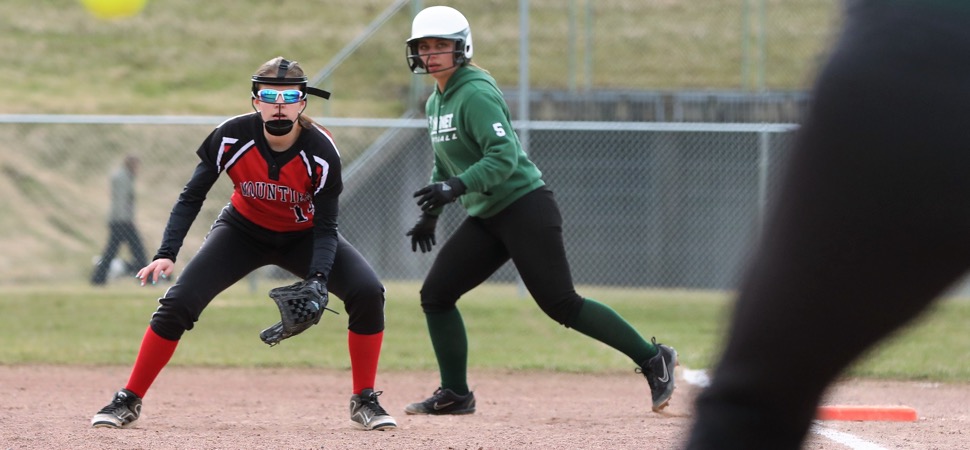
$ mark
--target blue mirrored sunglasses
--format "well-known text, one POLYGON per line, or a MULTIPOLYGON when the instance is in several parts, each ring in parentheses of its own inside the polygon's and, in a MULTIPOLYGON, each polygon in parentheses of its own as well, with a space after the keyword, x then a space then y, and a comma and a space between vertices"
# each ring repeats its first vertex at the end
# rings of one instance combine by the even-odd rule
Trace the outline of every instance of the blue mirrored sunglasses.
POLYGON ((253 96, 263 102, 270 103, 278 103, 289 104, 296 103, 304 99, 306 95, 303 91, 294 89, 285 90, 265 89, 261 89, 253 96))

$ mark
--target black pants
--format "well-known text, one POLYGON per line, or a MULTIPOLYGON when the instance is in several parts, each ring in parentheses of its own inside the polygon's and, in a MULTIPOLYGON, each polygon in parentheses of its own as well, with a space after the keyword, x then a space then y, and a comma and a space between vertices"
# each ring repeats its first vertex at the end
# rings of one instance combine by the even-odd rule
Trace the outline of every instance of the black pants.
POLYGON ((127 244, 132 256, 131 260, 125 262, 126 275, 134 276, 136 272, 148 263, 141 237, 133 223, 126 221, 114 221, 109 223, 109 236, 108 241, 92 274, 91 283, 97 285, 105 284, 111 263, 117 255, 122 243, 127 244))
POLYGON ((727 342, 709 387, 698 397, 696 419, 688 449, 792 449, 801 446, 825 389, 853 360, 893 330, 914 319, 970 266, 970 13, 937 11, 917 2, 856 2, 847 17, 846 28, 816 83, 814 103, 798 136, 789 172, 755 258, 742 283, 727 342))
POLYGON ((581 307, 583 301, 574 288, 562 238, 562 218, 552 192, 545 188, 539 188, 516 201, 496 215, 487 219, 468 217, 442 246, 421 288, 421 304, 425 313, 451 310, 461 296, 482 283, 505 263, 511 259, 530 293, 543 311, 559 323, 569 326, 581 307))
MULTIPOLYGON (((312 255, 312 231, 293 233, 274 233, 267 230, 257 231, 253 224, 240 224, 237 219, 228 218, 225 213, 216 221, 198 252, 187 264, 175 282, 159 300, 160 305, 151 320, 151 327, 159 336, 171 340, 178 340, 186 330, 191 330, 205 307, 220 293, 259 267, 275 264, 301 278, 307 274, 312 255)), ((329 292, 343 301, 348 318, 348 329, 360 334, 373 334, 384 330, 384 288, 373 269, 361 254, 341 235, 327 287, 329 292)))

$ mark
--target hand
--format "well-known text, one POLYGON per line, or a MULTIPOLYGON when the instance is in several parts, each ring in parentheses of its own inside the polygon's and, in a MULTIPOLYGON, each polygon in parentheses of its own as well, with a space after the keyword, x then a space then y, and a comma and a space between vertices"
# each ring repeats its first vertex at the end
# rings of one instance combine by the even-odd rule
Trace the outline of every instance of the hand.
POLYGON ((421 207, 422 211, 428 212, 455 201, 457 198, 465 193, 466 187, 462 181, 457 177, 453 177, 445 182, 439 182, 428 185, 414 193, 413 197, 418 198, 417 204, 421 207))
POLYGON ((140 281, 140 286, 144 286, 149 279, 154 286, 160 279, 167 279, 174 271, 174 263, 171 259, 165 258, 160 258, 153 261, 138 272, 136 276, 140 281))
POLYGON ((308 277, 305 281, 307 287, 314 290, 324 299, 328 299, 328 292, 325 281, 322 276, 316 275, 308 277))
POLYGON ((405 235, 411 237, 412 251, 416 252, 419 246, 422 253, 430 252, 432 248, 436 243, 435 238, 435 230, 438 217, 424 212, 419 218, 415 225, 405 235))
POLYGON ((320 300, 320 304, 321 309, 330 311, 336 314, 340 314, 335 311, 327 307, 329 302, 329 294, 325 279, 319 275, 314 275, 305 279, 305 285, 310 291, 315 292, 320 300))

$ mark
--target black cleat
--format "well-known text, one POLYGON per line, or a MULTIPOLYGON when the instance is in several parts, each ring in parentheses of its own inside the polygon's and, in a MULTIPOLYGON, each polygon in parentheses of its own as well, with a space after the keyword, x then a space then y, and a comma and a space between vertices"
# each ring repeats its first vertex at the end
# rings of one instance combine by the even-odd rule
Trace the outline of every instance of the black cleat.
POLYGON ((115 394, 111 403, 100 410, 92 419, 91 423, 93 427, 100 428, 128 428, 136 423, 140 415, 142 404, 141 398, 132 392, 126 389, 122 389, 115 394))
POLYGON ((377 398, 382 392, 380 391, 376 392, 371 389, 365 389, 358 395, 356 394, 351 397, 350 406, 351 421, 359 428, 366 430, 390 430, 396 428, 397 424, 394 418, 389 415, 379 404, 377 398))
POLYGON ((671 347, 657 343, 654 337, 652 341, 660 353, 641 364, 640 368, 635 369, 636 373, 641 373, 647 380, 651 390, 652 398, 652 411, 659 412, 668 406, 671 397, 675 388, 674 367, 679 365, 676 351, 671 347))
POLYGON ((470 414, 475 412, 475 400, 473 392, 463 395, 459 395, 448 389, 438 388, 431 397, 421 402, 409 404, 405 409, 405 412, 410 415, 453 415, 470 414))

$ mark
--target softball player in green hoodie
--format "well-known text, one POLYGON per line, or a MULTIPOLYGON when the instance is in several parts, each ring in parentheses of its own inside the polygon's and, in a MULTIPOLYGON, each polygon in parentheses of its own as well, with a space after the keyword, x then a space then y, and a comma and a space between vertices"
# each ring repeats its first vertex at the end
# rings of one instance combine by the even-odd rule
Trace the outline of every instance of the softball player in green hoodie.
POLYGON ((420 296, 441 377, 439 387, 428 399, 406 406, 407 414, 467 414, 475 412, 475 398, 467 383, 467 337, 461 314, 455 305, 460 297, 483 282, 511 258, 528 290, 544 313, 561 324, 607 344, 628 356, 647 380, 651 390, 653 411, 659 411, 667 406, 674 390, 674 368, 677 364, 677 352, 671 347, 644 339, 628 322, 608 306, 576 294, 562 240, 562 219, 552 191, 547 188, 536 165, 526 156, 512 127, 509 110, 492 76, 472 62, 472 37, 468 21, 459 11, 442 5, 423 9, 413 20, 411 37, 407 42, 407 60, 412 73, 431 74, 437 86, 425 105, 435 162, 429 184, 413 194, 423 213, 408 234, 414 251, 430 252, 435 242, 436 219, 446 204, 458 201, 469 215, 441 248, 422 286, 420 296))

